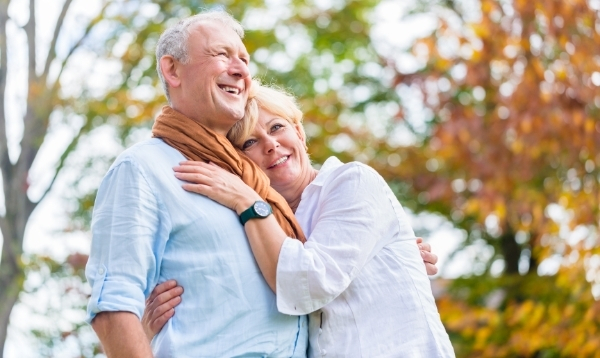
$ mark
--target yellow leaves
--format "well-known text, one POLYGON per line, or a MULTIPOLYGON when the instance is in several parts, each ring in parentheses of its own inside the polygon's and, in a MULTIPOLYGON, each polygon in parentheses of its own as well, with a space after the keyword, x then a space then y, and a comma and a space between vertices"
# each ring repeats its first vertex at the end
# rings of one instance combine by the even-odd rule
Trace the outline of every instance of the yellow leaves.
POLYGON ((528 118, 525 119, 520 122, 520 124, 521 130, 526 134, 531 132, 532 128, 532 121, 528 118))
POLYGON ((573 113, 572 120, 574 125, 578 127, 581 126, 581 125, 583 121, 583 114, 581 111, 577 111, 573 113))
POLYGON ((506 218, 507 210, 505 202, 501 200, 497 200, 495 203, 494 210, 501 222, 505 220, 506 218))
POLYGON ((486 327, 479 328, 476 332, 475 337, 475 341, 473 347, 477 350, 481 350, 485 349, 493 332, 492 328, 488 326, 484 326, 486 327))
POLYGON ((510 144, 510 148, 513 153, 518 154, 522 153, 524 148, 524 144, 522 140, 520 139, 516 139, 510 144))
POLYGON ((595 132, 595 120, 591 118, 587 118, 585 121, 584 128, 586 133, 591 134, 595 132))
POLYGON ((458 135, 459 139, 463 144, 467 145, 470 139, 470 135, 468 130, 465 128, 461 128, 459 131, 458 135))
POLYGON ((477 37, 482 38, 487 38, 490 36, 490 32, 489 27, 482 23, 473 23, 468 25, 470 29, 477 37))
POLYGON ((497 8, 497 6, 493 1, 485 0, 481 2, 481 9, 483 13, 488 14, 497 8))
POLYGON ((509 318, 508 323, 512 325, 524 322, 534 308, 534 301, 529 300, 518 306, 513 306, 514 312, 509 318))
MULTIPOLYGON (((590 83, 593 73, 599 71, 597 62, 599 34, 588 36, 583 28, 600 22, 597 12, 592 11, 584 0, 565 1, 545 0, 517 0, 510 2, 514 15, 503 11, 501 1, 481 0, 482 17, 462 31, 478 38, 483 45, 472 56, 460 59, 467 73, 464 81, 451 83, 449 89, 436 96, 430 95, 425 85, 420 87, 424 105, 435 114, 444 113, 444 120, 432 124, 431 131, 441 142, 434 156, 443 156, 444 167, 435 172, 449 184, 454 180, 464 180, 465 189, 454 192, 450 199, 440 196, 440 205, 451 219, 452 213, 461 212, 465 218, 460 224, 474 240, 485 225, 485 219, 494 213, 505 234, 517 232, 515 242, 532 253, 532 263, 541 264, 539 269, 554 272, 554 276, 538 276, 533 265, 527 285, 504 288, 510 298, 495 311, 484 307, 484 289, 467 299, 457 293, 457 301, 440 307, 440 313, 458 344, 457 356, 468 357, 593 356, 600 352, 600 311, 588 308, 594 301, 582 262, 586 252, 571 248, 564 231, 579 225, 598 231, 598 179, 600 163, 600 125, 598 119, 597 87, 590 83), (477 85, 486 91, 483 101, 467 101, 459 94, 472 92, 477 85), (551 204, 564 208, 564 213, 557 216, 544 215, 551 204), (469 181, 477 177, 483 184, 480 190, 470 190, 469 181), (549 270, 545 266, 553 260, 558 267, 549 270)), ((437 56, 431 57, 424 70, 410 78, 416 83, 451 75, 443 70, 453 63, 437 56)), ((525 254, 503 251, 499 238, 484 238, 488 245, 494 248, 494 257, 485 263, 491 264, 503 255, 525 254)), ((486 274, 478 277, 489 291, 495 290, 502 285, 486 274)), ((444 31, 435 33, 433 43, 440 44, 448 34, 447 26, 444 31)), ((470 287, 465 283, 456 292, 468 291, 470 287)))
POLYGON ((480 200, 476 199, 469 199, 463 207, 464 214, 476 216, 475 214, 479 213, 483 210, 481 210, 480 200))

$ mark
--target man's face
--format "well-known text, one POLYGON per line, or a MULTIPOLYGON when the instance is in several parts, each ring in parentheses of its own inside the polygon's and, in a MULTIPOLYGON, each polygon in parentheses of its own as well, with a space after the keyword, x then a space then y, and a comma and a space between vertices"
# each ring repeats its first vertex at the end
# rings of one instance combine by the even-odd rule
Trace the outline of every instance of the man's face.
POLYGON ((233 30, 215 21, 206 21, 191 26, 188 41, 189 62, 185 64, 180 64, 179 71, 181 82, 180 102, 175 109, 221 134, 225 135, 234 124, 243 117, 249 89, 251 84, 251 79, 248 67, 249 57, 245 47, 240 38, 233 30))

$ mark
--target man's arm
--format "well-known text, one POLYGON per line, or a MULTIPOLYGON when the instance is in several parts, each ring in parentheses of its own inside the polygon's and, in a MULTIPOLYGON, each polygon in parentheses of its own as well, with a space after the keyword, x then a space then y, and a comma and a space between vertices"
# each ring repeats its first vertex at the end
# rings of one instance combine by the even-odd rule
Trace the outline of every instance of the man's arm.
POLYGON ((120 311, 115 312, 101 312, 96 315, 91 324, 102 344, 108 358, 143 358, 152 357, 152 352, 149 341, 145 334, 140 321, 136 315, 130 312, 120 311))

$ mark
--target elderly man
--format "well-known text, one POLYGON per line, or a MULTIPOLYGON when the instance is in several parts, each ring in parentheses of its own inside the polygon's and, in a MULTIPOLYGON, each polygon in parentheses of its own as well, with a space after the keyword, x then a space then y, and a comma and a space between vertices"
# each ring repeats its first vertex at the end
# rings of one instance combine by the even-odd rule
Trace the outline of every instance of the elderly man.
MULTIPOLYGON (((122 153, 108 171, 98 191, 92 222, 92 247, 86 274, 93 290, 88 307, 88 320, 98 335, 109 357, 147 357, 153 354, 140 322, 145 300, 157 283, 174 278, 185 290, 184 297, 177 313, 153 341, 154 355, 168 357, 305 356, 307 343, 306 317, 288 316, 278 312, 274 294, 264 280, 251 252, 242 226, 236 213, 202 196, 186 192, 173 174, 172 168, 185 159, 177 146, 179 133, 170 137, 169 131, 163 131, 168 140, 156 138, 145 140, 122 153)), ((205 135, 210 146, 213 137, 223 136, 243 115, 251 82, 248 66, 249 56, 242 41, 243 29, 232 17, 223 12, 207 12, 186 19, 163 33, 157 46, 157 68, 171 107, 165 107, 157 120, 176 126, 183 123, 190 128, 190 136, 205 135)))

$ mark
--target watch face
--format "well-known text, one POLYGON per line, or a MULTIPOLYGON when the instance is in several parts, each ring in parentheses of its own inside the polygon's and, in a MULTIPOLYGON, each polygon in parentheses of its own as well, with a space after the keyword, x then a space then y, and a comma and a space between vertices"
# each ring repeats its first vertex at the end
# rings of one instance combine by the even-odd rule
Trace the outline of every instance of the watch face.
POLYGON ((264 217, 268 216, 271 212, 271 208, 270 207, 267 203, 259 201, 254 204, 254 209, 257 214, 263 217, 264 217))

